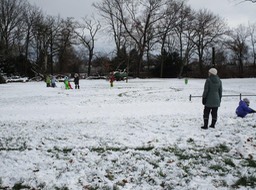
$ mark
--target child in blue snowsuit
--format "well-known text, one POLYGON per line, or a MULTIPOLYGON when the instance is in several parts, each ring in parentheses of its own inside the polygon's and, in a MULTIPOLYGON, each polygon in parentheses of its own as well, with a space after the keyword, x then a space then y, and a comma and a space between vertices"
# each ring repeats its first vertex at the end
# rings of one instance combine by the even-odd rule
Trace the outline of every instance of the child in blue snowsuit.
POLYGON ((236 113, 238 117, 242 117, 242 118, 246 116, 247 114, 251 113, 255 113, 256 111, 250 108, 249 107, 250 101, 246 98, 242 99, 244 100, 240 100, 239 105, 236 110, 236 113))

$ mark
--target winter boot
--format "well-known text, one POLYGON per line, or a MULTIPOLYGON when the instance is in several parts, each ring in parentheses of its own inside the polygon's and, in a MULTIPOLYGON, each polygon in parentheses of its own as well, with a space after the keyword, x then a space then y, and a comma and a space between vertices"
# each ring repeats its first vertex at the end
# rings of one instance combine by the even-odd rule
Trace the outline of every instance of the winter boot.
POLYGON ((208 129, 208 121, 209 119, 208 118, 204 118, 204 126, 200 127, 203 129, 208 129))
POLYGON ((217 119, 212 119, 212 124, 211 122, 210 128, 215 128, 215 126, 217 119))

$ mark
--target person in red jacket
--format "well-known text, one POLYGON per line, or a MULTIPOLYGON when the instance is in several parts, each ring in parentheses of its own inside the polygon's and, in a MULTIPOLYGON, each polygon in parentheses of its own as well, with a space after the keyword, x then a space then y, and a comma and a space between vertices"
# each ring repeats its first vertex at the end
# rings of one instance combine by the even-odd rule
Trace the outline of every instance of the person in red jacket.
POLYGON ((109 77, 110 82, 110 86, 113 87, 113 82, 115 81, 115 77, 113 72, 111 73, 110 74, 110 79, 109 77))
POLYGON ((238 117, 242 117, 242 118, 246 116, 246 115, 251 113, 255 113, 256 111, 250 108, 249 106, 250 102, 249 99, 245 98, 242 100, 240 100, 239 105, 236 110, 236 113, 238 117))

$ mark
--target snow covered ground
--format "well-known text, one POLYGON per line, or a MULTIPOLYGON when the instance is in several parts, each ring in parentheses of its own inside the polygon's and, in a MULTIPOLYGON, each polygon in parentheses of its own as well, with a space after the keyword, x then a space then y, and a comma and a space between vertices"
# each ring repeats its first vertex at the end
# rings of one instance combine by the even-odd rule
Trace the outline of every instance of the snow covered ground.
MULTIPOLYGON (((105 80, 80 80, 81 89, 65 90, 63 83, 57 83, 57 88, 47 88, 44 82, 12 83, 0 85, 0 189, 22 188, 33 189, 53 189, 86 190, 103 189, 108 190, 130 189, 134 190, 189 189, 198 190, 229 189, 233 188, 242 189, 256 189, 256 114, 251 114, 242 119, 236 117, 235 110, 239 101, 239 97, 223 97, 219 113, 216 129, 201 130, 203 106, 200 98, 193 98, 189 102, 189 95, 198 96, 202 95, 205 79, 189 79, 187 86, 182 79, 132 79, 127 82, 115 82, 113 87, 105 80)), ((223 95, 229 95, 256 95, 256 79, 223 79, 223 95)), ((256 109, 256 96, 250 96, 251 107, 256 109)))

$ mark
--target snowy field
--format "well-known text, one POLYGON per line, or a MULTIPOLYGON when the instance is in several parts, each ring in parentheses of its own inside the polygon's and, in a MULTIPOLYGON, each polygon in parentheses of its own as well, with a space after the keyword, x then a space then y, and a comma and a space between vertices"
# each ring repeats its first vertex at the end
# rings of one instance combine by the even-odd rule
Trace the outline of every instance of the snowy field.
MULTIPOLYGON (((34 189, 91 190, 97 189, 112 190, 175 190, 256 189, 256 114, 251 114, 242 119, 236 117, 235 110, 238 105, 239 97, 223 97, 215 129, 202 130, 203 118, 203 106, 200 98, 196 97, 189 101, 189 95, 198 96, 202 95, 205 79, 189 79, 188 84, 184 84, 184 79, 132 79, 127 82, 115 82, 113 87, 105 80, 80 80, 80 90, 65 90, 63 83, 57 83, 57 88, 47 88, 44 82, 12 83, 0 85, 0 189, 34 189)), ((256 79, 223 79, 223 95, 229 95, 256 95, 256 79)), ((251 107, 256 110, 256 96, 250 96, 251 107)))

